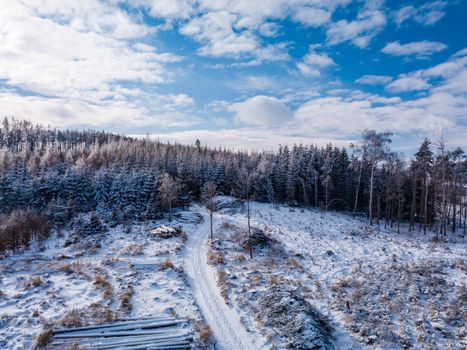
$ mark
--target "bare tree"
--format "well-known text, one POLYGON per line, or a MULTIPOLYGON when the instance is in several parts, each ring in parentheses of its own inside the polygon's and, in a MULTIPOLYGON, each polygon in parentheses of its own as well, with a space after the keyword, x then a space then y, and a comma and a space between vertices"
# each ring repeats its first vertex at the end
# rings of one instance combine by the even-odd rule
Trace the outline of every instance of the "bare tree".
MULTIPOLYGON (((364 161, 366 156, 366 147, 364 146, 360 147, 353 144, 350 145, 350 146, 355 154, 355 156, 354 163, 358 163, 358 174, 356 190, 355 195, 354 206, 352 214, 352 217, 355 217, 356 209, 357 211, 358 199, 362 175, 364 161), (359 157, 360 155, 361 159, 359 161, 359 157)), ((355 165, 353 164, 354 168, 356 164, 355 165)))
POLYGON ((215 198, 218 194, 218 189, 216 183, 209 181, 204 184, 202 192, 202 199, 205 206, 209 213, 210 219, 210 235, 211 241, 213 238, 213 216, 214 212, 218 210, 217 202, 215 198))
POLYGON ((243 165, 241 169, 237 173, 235 181, 235 191, 236 195, 240 198, 246 203, 247 209, 248 232, 249 244, 249 248, 250 258, 253 258, 252 246, 251 235, 251 217, 250 206, 251 202, 254 198, 254 194, 253 189, 255 175, 251 172, 243 165))
POLYGON ((168 173, 164 173, 164 174, 158 188, 160 200, 162 207, 169 210, 169 221, 172 221, 172 207, 176 202, 179 196, 180 188, 178 184, 168 173))
POLYGON ((373 209, 374 185, 375 173, 378 165, 380 161, 384 159, 385 155, 389 152, 389 150, 386 144, 391 142, 392 133, 389 132, 379 133, 373 130, 365 130, 363 133, 363 141, 366 148, 371 170, 370 177, 369 205, 369 214, 370 226, 373 222, 373 209))
POLYGON ((268 197, 268 201, 273 204, 275 200, 274 186, 273 188, 272 176, 274 169, 274 163, 270 159, 262 158, 258 165, 258 173, 259 171, 262 186, 268 197))

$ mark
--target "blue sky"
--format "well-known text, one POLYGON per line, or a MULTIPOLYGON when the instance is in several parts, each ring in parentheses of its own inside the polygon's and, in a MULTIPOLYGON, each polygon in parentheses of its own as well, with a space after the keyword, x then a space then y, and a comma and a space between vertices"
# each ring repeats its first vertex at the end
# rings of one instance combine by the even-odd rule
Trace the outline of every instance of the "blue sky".
POLYGON ((309 143, 345 145, 359 139, 361 131, 366 128, 394 132, 394 147, 410 155, 426 135, 436 141, 443 132, 451 146, 467 146, 467 1, 426 1, 274 0, 262 1, 240 0, 106 0, 0 0, 0 107, 2 114, 63 128, 96 128, 137 136, 149 134, 158 139, 192 143, 198 138, 208 145, 245 149, 274 149, 278 144, 309 143))

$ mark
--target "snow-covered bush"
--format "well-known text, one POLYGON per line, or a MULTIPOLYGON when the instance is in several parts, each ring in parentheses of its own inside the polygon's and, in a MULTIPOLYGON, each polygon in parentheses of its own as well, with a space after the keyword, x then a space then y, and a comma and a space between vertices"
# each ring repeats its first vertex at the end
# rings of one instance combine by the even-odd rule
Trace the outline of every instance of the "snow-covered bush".
POLYGON ((311 349, 320 350, 333 349, 333 328, 328 320, 314 307, 302 297, 293 291, 280 287, 276 287, 268 290, 259 298, 256 313, 256 318, 260 325, 272 328, 278 332, 280 337, 280 341, 284 348, 298 350, 311 349))

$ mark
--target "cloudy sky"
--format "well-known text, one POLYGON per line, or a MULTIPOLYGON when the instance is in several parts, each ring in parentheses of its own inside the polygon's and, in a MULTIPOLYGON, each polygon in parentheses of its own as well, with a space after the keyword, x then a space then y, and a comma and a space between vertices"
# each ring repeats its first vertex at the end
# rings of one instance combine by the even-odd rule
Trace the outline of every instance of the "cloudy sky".
POLYGON ((328 0, 72 0, 0 0, 0 114, 62 128, 97 128, 130 135, 152 135, 161 139, 192 143, 198 138, 204 143, 244 149, 261 148, 271 149, 280 144, 333 142, 342 146, 357 139, 364 128, 394 132, 394 146, 410 155, 425 135, 436 141, 443 130, 451 145, 467 146, 467 0, 436 1, 328 0))

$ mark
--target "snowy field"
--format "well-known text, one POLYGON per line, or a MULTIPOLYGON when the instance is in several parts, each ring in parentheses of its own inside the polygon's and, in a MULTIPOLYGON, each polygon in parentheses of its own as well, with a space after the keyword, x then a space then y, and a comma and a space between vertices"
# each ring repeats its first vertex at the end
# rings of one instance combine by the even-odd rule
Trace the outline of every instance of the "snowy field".
POLYGON ((114 227, 91 240, 63 247, 68 232, 54 236, 41 247, 35 246, 25 252, 12 255, 0 261, 0 349, 29 349, 43 330, 52 325, 68 326, 109 322, 122 317, 143 317, 167 314, 192 319, 198 348, 213 348, 213 343, 209 341, 211 331, 218 349, 466 349, 466 244, 461 239, 438 242, 417 232, 408 234, 405 227, 398 235, 395 229, 371 227, 362 219, 353 219, 345 214, 252 203, 252 228, 259 240, 255 242, 252 260, 245 246, 247 222, 243 206, 232 198, 222 197, 223 208, 214 215, 214 239, 209 241, 209 221, 204 208, 195 206, 183 215, 202 214, 204 222, 173 221, 170 225, 180 226, 186 234, 170 238, 162 238, 151 233, 152 229, 167 222, 163 221, 114 227))
POLYGON ((252 203, 252 227, 263 231, 270 241, 254 249, 254 259, 250 259, 247 251, 240 246, 246 232, 247 218, 242 210, 225 209, 215 216, 216 227, 214 241, 211 245, 212 265, 217 268, 219 282, 227 302, 236 309, 248 329, 257 329, 265 338, 264 348, 315 348, 362 349, 466 349, 466 327, 467 293, 465 283, 467 279, 466 250, 465 241, 435 242, 432 237, 417 233, 407 233, 405 228, 398 235, 396 229, 386 229, 370 226, 363 220, 332 212, 326 213, 281 206, 277 208, 266 204, 252 203), (306 318, 306 308, 275 309, 271 304, 282 301, 270 294, 272 289, 276 294, 285 293, 284 301, 306 304, 320 313, 306 318), (326 344, 327 334, 323 324, 305 329, 315 317, 324 317, 333 330, 333 344, 326 344))
MULTIPOLYGON (((159 315, 177 315, 198 321, 193 323, 199 328, 200 315, 189 288, 182 267, 184 236, 162 239, 151 234, 150 230, 161 223, 154 223, 128 226, 120 225, 97 237, 87 244, 74 244, 64 248, 65 237, 59 239, 55 237, 46 242, 45 247, 35 247, 26 252, 17 254, 0 261, 0 349, 30 349, 34 344, 38 335, 50 325, 61 326, 73 326, 109 322, 121 317, 143 317, 159 315)), ((194 225, 173 221, 173 225, 183 225, 184 231, 192 231, 194 225)))

